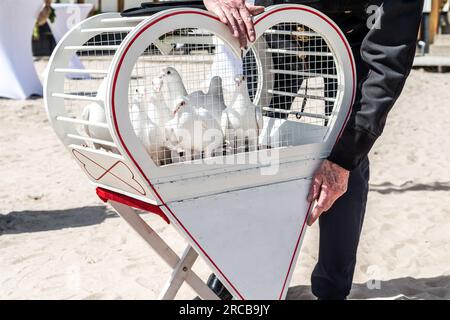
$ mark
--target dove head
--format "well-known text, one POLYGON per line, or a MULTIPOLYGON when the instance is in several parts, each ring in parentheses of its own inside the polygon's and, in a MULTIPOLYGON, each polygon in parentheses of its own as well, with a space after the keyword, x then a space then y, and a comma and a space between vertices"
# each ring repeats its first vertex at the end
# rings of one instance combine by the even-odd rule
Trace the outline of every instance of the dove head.
POLYGON ((209 91, 216 92, 217 92, 221 91, 222 87, 222 78, 219 76, 214 76, 211 80, 210 84, 209 91))
POLYGON ((140 103, 143 99, 146 93, 146 91, 144 87, 140 86, 135 89, 133 94, 131 96, 131 102, 135 104, 136 104, 140 103))
POLYGON ((161 70, 160 77, 162 79, 176 80, 180 79, 181 81, 181 78, 178 72, 175 68, 171 67, 166 67, 161 70))
POLYGON ((215 76, 211 79, 207 94, 210 95, 212 95, 219 98, 223 100, 223 93, 222 82, 222 78, 218 76, 215 76))
POLYGON ((187 97, 180 97, 175 100, 173 111, 173 117, 182 113, 187 109, 188 105, 188 101, 187 97))
POLYGON ((168 90, 170 95, 178 96, 183 95, 187 95, 187 93, 183 83, 183 81, 180 75, 176 69, 172 67, 166 67, 161 70, 161 72, 159 78, 162 80, 163 84, 167 85, 168 90))

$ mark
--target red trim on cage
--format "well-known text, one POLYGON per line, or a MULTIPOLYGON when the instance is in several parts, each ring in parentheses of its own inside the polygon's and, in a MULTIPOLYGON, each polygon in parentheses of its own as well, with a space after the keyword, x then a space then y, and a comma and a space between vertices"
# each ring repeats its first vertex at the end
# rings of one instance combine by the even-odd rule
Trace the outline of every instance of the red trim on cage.
MULTIPOLYGON (((217 270, 243 301, 244 298, 224 274, 202 247, 176 216, 174 213, 164 201, 144 172, 132 155, 125 144, 120 134, 119 128, 116 117, 115 108, 115 93, 118 75, 125 56, 133 43, 143 32, 160 21, 171 16, 182 14, 198 14, 209 17, 220 22, 220 19, 205 12, 187 10, 185 11, 174 12, 160 17, 153 21, 138 32, 130 42, 120 58, 118 64, 113 80, 112 95, 112 110, 113 122, 118 136, 123 148, 124 148, 128 155, 147 182, 164 207, 169 211, 172 216, 183 229, 186 233, 198 247, 214 266, 217 270)), ((351 50, 341 32, 334 24, 329 21, 327 17, 317 12, 304 7, 286 7, 270 12, 256 21, 255 24, 276 12, 287 10, 299 10, 306 11, 318 16, 329 24, 336 31, 343 41, 347 49, 352 66, 353 84, 353 97, 351 105, 353 105, 355 94, 355 78, 356 78, 353 60, 351 50)), ((303 223, 289 267, 279 298, 281 299, 286 288, 286 284, 293 264, 296 252, 304 230, 305 224, 307 220, 309 211, 312 205, 312 202, 308 207, 308 212, 303 223)), ((351 106, 348 114, 347 114, 345 122, 347 121, 351 111, 351 106)), ((346 123, 344 123, 344 124, 339 135, 341 135, 346 123)))
POLYGON ((98 187, 97 186, 96 191, 99 198, 104 202, 113 201, 129 206, 133 208, 143 210, 160 216, 167 224, 171 224, 169 220, 160 207, 148 203, 128 196, 98 187))
POLYGON ((292 266, 294 262, 295 257, 295 253, 297 250, 300 243, 307 220, 309 216, 310 211, 312 206, 312 201, 308 206, 307 213, 304 220, 300 231, 300 235, 297 240, 296 245, 294 250, 294 254, 292 255, 289 267, 284 281, 283 286, 278 299, 281 300, 286 287, 289 276, 292 266))

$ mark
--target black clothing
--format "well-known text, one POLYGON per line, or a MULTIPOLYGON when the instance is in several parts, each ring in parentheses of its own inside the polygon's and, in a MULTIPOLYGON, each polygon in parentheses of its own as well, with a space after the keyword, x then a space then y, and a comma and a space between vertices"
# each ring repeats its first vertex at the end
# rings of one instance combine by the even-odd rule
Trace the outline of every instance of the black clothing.
MULTIPOLYGON (((322 11, 330 16, 340 27, 344 32, 352 48, 356 63, 358 82, 356 97, 351 116, 341 137, 333 149, 329 160, 349 170, 356 168, 367 155, 376 140, 383 131, 388 113, 396 101, 402 90, 406 79, 411 69, 415 52, 418 30, 422 14, 423 0, 354 1, 316 0, 256 0, 257 5, 267 5, 283 3, 296 3, 309 5, 322 11), (367 26, 367 22, 372 12, 367 13, 367 8, 371 5, 376 5, 380 7, 379 22, 371 30, 367 26)), ((296 82, 301 84, 298 78, 290 77, 275 81, 275 86, 282 85, 288 88, 296 82)))
MULTIPOLYGON (((367 155, 378 136, 382 133, 387 115, 401 92, 412 65, 416 46, 416 40, 424 1, 404 0, 369 1, 301 0, 256 0, 257 4, 267 5, 290 2, 309 5, 325 13, 333 19, 344 32, 352 48, 356 66, 358 85, 352 113, 343 133, 329 156, 329 160, 349 170, 350 174, 347 192, 335 202, 332 208, 319 218, 320 232, 319 258, 311 277, 312 291, 319 299, 346 299, 351 289, 358 245, 365 213, 367 199, 369 175, 369 163, 367 155), (368 14, 366 9, 371 5, 378 5, 383 11, 379 18, 379 29, 368 29, 367 24, 368 14)), ((299 88, 303 79, 299 79, 294 76, 288 76, 275 82, 275 86, 294 87, 294 91, 299 88)), ((286 101, 285 109, 289 109, 292 101, 286 101)), ((288 47, 292 44, 287 41, 284 45, 288 47)), ((269 46, 271 39, 266 39, 269 46)), ((273 100, 280 99, 274 96, 273 100)))
POLYGON ((318 260, 311 277, 312 292, 317 298, 325 300, 341 300, 346 299, 350 291, 352 284, 354 270, 356 262, 356 255, 364 218, 366 206, 368 190, 369 170, 369 162, 366 156, 358 167, 351 171, 350 174, 347 192, 335 202, 331 209, 319 218, 320 232, 319 255, 318 260))

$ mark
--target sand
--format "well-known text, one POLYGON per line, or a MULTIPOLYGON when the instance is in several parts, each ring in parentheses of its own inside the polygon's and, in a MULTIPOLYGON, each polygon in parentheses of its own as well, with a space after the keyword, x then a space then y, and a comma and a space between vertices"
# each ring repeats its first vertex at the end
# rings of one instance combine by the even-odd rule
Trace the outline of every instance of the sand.
MULTIPOLYGON (((15 101, 0 99, 0 178, 0 299, 154 299, 171 271, 122 220, 96 197, 94 190, 54 134, 47 121, 42 99, 15 101)), ((450 299, 450 161, 450 103, 448 97, 450 86, 450 74, 438 74, 415 70, 408 80, 403 94, 389 117, 385 132, 371 152, 371 188, 351 297, 355 299, 450 299)), ((318 238, 318 225, 308 230, 288 295, 288 299, 312 299, 309 277, 317 258, 318 238)), ((161 219, 145 213, 144 218, 181 254, 185 243, 171 227, 164 224, 161 219)), ((199 261, 194 268, 205 279, 211 273, 203 262, 199 261)), ((190 299, 196 296, 189 287, 184 285, 177 298, 190 299)), ((35 62, 39 73, 43 72, 47 60, 35 62)))

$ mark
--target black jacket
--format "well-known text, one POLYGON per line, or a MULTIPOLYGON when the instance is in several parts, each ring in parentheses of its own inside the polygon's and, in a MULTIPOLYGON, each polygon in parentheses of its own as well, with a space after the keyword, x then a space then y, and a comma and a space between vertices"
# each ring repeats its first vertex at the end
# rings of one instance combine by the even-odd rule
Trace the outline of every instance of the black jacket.
POLYGON ((417 36, 422 14, 423 0, 352 1, 348 0, 256 0, 256 4, 266 5, 285 3, 297 3, 309 5, 318 9, 329 15, 341 28, 346 35, 354 53, 356 64, 358 80, 358 88, 351 116, 341 137, 332 150, 329 160, 346 169, 351 170, 358 166, 367 155, 378 137, 382 134, 387 116, 400 94, 411 69, 415 53, 417 36), (367 21, 369 15, 366 10, 369 5, 378 5, 381 9, 379 17, 379 28, 367 28, 367 21))

